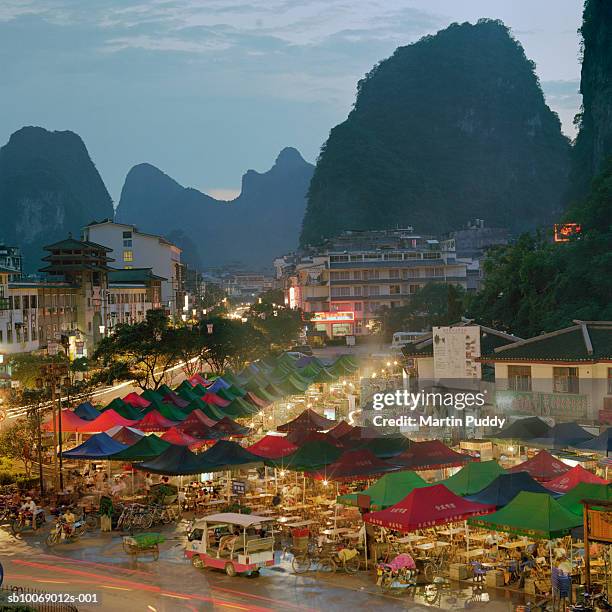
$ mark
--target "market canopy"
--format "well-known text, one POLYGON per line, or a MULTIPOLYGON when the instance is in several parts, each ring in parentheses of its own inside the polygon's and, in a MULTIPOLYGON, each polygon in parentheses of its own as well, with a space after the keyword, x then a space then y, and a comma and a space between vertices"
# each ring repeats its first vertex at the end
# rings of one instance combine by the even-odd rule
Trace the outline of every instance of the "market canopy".
POLYGON ((421 442, 412 442, 409 448, 397 456, 392 458, 390 462, 397 466, 404 467, 414 470, 427 470, 438 469, 463 465, 474 460, 471 456, 465 455, 457 452, 451 449, 438 440, 430 440, 421 442))
POLYGON ((103 459, 107 459, 112 455, 129 447, 114 440, 104 432, 92 436, 86 441, 80 445, 68 451, 63 452, 62 457, 67 458, 88 460, 103 459))
MULTIPOLYGON (((362 447, 372 451, 378 457, 382 459, 387 459, 398 455, 410 447, 411 441, 406 437, 401 434, 396 434, 366 439, 362 439, 362 447)), ((359 439, 355 439, 352 432, 340 438, 342 443, 346 444, 347 438, 357 442, 359 439)))
MULTIPOLYGON (((86 431, 87 428, 92 421, 88 421, 78 417, 74 412, 66 409, 61 411, 61 428, 62 432, 77 432, 86 431)), ((54 431, 54 421, 56 431, 59 431, 59 419, 57 413, 55 413, 52 419, 41 426, 44 431, 54 431)))
POLYGON ((165 417, 157 410, 153 409, 146 414, 143 418, 138 421, 138 428, 146 432, 154 432, 165 431, 176 425, 176 422, 165 417))
POLYGON ((146 408, 150 405, 150 401, 134 392, 131 392, 123 398, 123 402, 131 405, 137 408, 146 408))
POLYGON ((296 429, 287 434, 286 439, 291 443, 299 447, 309 442, 318 441, 325 442, 342 449, 342 443, 336 438, 328 433, 326 433, 315 431, 302 430, 296 429))
POLYGON ((91 421, 98 417, 101 413, 89 402, 83 402, 76 407, 74 411, 75 415, 84 420, 91 421))
POLYGON ((403 471, 386 474, 369 487, 361 492, 348 494, 337 497, 337 502, 344 505, 358 506, 358 499, 360 495, 367 496, 370 498, 370 508, 373 510, 382 510, 397 503, 406 497, 414 488, 429 486, 419 475, 411 471, 403 471))
POLYGON ((104 432, 116 441, 128 446, 134 444, 140 440, 145 435, 142 431, 136 428, 120 426, 116 426, 104 432))
POLYGON ((331 429, 336 425, 336 421, 330 420, 325 417, 320 415, 311 409, 306 409, 297 417, 291 421, 276 428, 280 432, 290 432, 299 429, 309 431, 325 431, 331 429))
POLYGON ((210 440, 220 437, 218 433, 212 432, 211 428, 216 422, 208 417, 200 409, 194 409, 184 421, 177 425, 177 429, 195 438, 210 440))
POLYGON ((551 455, 548 451, 542 450, 533 457, 524 462, 510 468, 507 471, 512 473, 522 471, 526 471, 535 479, 541 482, 546 482, 554 479, 570 470, 569 466, 560 460, 551 455))
POLYGON ((561 449, 576 445, 593 439, 594 436, 574 422, 558 423, 552 427, 546 437, 530 439, 529 444, 534 446, 561 449))
POLYGON ((232 436, 237 437, 242 437, 251 434, 251 429, 241 425, 229 417, 226 416, 222 418, 211 427, 211 432, 218 437, 228 437, 232 436))
POLYGON ((397 467, 393 466, 377 457, 370 451, 366 449, 344 451, 338 459, 324 468, 309 474, 312 477, 319 479, 345 481, 377 476, 389 472, 396 471, 397 467))
POLYGON ((612 500, 612 485, 606 485, 583 482, 579 484, 566 494, 561 496, 557 501, 562 507, 576 515, 583 517, 583 507, 582 500, 603 500, 608 501, 612 500))
POLYGON ((455 474, 439 483, 444 485, 455 494, 462 496, 470 495, 482 490, 494 481, 500 474, 505 474, 505 470, 494 460, 490 461, 473 461, 467 464, 463 467, 455 474))
POLYGON ((175 427, 172 427, 165 432, 161 437, 161 439, 174 445, 183 446, 190 446, 199 442, 199 440, 193 437, 186 434, 175 427))
POLYGON ((223 408, 229 406, 230 402, 229 400, 223 398, 217 394, 209 391, 202 395, 200 399, 207 403, 223 408))
POLYGON ((153 434, 144 437, 133 445, 109 457, 112 460, 118 460, 131 462, 138 461, 146 461, 157 457, 171 447, 171 444, 161 439, 153 434))
POLYGON ((348 424, 345 420, 341 420, 337 425, 327 432, 330 435, 336 438, 340 438, 350 433, 355 428, 348 424))
POLYGON ((124 418, 112 409, 108 409, 103 412, 94 420, 85 423, 85 426, 80 428, 78 431, 86 433, 93 433, 104 432, 115 426, 121 425, 126 427, 137 426, 138 421, 124 418))
POLYGON ((596 438, 573 445, 579 449, 598 451, 602 453, 607 453, 612 450, 612 428, 608 428, 597 436, 596 438))
POLYGON ((495 507, 491 505, 481 504, 469 501, 456 495, 441 483, 427 487, 416 488, 398 503, 384 510, 369 513, 364 515, 364 521, 383 527, 402 532, 409 532, 434 526, 456 522, 465 520, 470 517, 483 515, 494 511, 495 507))
POLYGON ((565 473, 550 481, 546 482, 546 488, 558 493, 566 493, 570 491, 580 483, 586 483, 604 485, 608 485, 608 481, 598 476, 587 470, 580 465, 576 465, 565 473))
POLYGON ((279 459, 297 451, 298 447, 290 442, 283 436, 266 435, 256 443, 248 447, 247 450, 252 453, 260 457, 268 459, 279 459))
POLYGON ((523 535, 534 538, 549 539, 561 537, 570 533, 572 529, 582 525, 582 518, 572 513, 563 507, 547 493, 524 492, 520 493, 506 506, 494 513, 479 519, 470 519, 470 524, 487 529, 523 535))
POLYGON ((342 450, 324 441, 314 441, 306 443, 292 454, 276 459, 268 459, 267 462, 277 467, 282 467, 293 470, 302 471, 313 471, 330 464, 337 460, 342 453, 342 450))
POLYGON ((527 417, 525 418, 520 418, 497 434, 493 437, 500 439, 523 440, 527 441, 534 438, 541 438, 548 437, 551 428, 547 423, 538 417, 527 417))
POLYGON ((491 504, 499 508, 505 506, 509 503, 522 491, 551 494, 546 488, 530 476, 528 472, 521 472, 501 474, 486 487, 480 491, 467 497, 469 500, 480 503, 491 504))
POLYGON ((180 446, 172 445, 163 452, 156 458, 140 463, 135 466, 142 471, 172 476, 179 475, 191 475, 198 474, 210 471, 196 454, 189 450, 187 446, 180 446))
POLYGON ((198 456, 201 461, 208 463, 211 467, 210 471, 214 471, 229 470, 238 466, 245 467, 251 465, 261 464, 264 459, 250 452, 235 442, 224 440, 219 440, 209 449, 198 456))
POLYGON ((133 420, 137 420, 141 418, 143 414, 140 409, 133 406, 125 402, 119 398, 114 398, 107 406, 103 408, 101 412, 104 413, 108 411, 113 411, 125 419, 133 420))

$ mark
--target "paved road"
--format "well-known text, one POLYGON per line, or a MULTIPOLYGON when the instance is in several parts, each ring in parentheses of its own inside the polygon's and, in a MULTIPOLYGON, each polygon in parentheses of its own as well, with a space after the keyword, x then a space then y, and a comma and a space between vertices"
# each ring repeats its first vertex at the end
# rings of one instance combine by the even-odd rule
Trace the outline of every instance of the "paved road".
POLYGON ((211 570, 195 570, 183 556, 184 537, 181 528, 166 532, 167 540, 162 546, 159 561, 144 557, 135 560, 124 553, 121 546, 121 537, 116 534, 88 534, 77 543, 59 545, 50 551, 43 543, 46 532, 14 537, 4 527, 0 532, 0 560, 5 570, 5 583, 53 592, 96 593, 100 601, 99 605, 79 605, 78 610, 103 612, 121 610, 158 612, 211 610, 290 611, 328 610, 335 611, 379 609, 384 610, 422 610, 428 605, 448 610, 481 609, 493 612, 508 612, 514 609, 513 602, 495 594, 491 602, 487 593, 467 587, 455 587, 425 592, 424 588, 400 595, 390 596, 379 593, 371 573, 361 572, 355 576, 340 574, 329 576, 293 575, 287 558, 277 568, 264 570, 259 578, 228 577, 222 572, 211 570))

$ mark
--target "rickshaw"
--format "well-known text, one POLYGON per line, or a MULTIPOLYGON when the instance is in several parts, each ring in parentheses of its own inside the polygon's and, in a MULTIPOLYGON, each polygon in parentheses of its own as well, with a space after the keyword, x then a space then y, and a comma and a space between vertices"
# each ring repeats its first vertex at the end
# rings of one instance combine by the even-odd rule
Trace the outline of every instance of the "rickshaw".
POLYGON ((217 513, 196 520, 188 536, 185 552, 186 557, 191 559, 192 565, 197 568, 211 567, 224 570, 229 577, 244 574, 258 576, 260 568, 274 566, 274 540, 271 523, 274 519, 260 516, 234 513, 217 513))

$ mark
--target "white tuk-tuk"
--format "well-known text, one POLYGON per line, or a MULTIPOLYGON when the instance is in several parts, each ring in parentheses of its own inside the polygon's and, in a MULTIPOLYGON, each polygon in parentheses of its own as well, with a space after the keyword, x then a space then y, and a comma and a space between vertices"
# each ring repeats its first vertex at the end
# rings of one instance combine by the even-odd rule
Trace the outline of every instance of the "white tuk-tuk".
POLYGON ((274 539, 272 531, 272 520, 268 517, 234 513, 218 513, 196 520, 188 537, 185 554, 192 562, 193 566, 198 568, 211 567, 224 570, 228 576, 246 573, 250 575, 258 575, 260 568, 273 566, 274 562, 274 539))

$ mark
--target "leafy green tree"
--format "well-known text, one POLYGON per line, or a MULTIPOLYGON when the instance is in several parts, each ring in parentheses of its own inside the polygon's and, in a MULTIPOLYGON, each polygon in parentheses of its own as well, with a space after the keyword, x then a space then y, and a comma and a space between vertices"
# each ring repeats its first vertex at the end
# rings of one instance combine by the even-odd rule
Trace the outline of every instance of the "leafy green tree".
POLYGON ((163 310, 152 310, 147 313, 145 321, 130 325, 125 324, 117 326, 115 333, 102 339, 95 352, 94 357, 104 369, 98 375, 95 380, 111 383, 117 380, 134 380, 141 389, 156 389, 161 385, 168 370, 177 360, 179 354, 177 330, 169 325, 169 321, 163 310))
POLYGON ((287 308, 283 306, 281 302, 270 301, 262 299, 261 303, 252 304, 248 314, 251 319, 256 329, 262 333, 273 347, 282 348, 286 348, 296 341, 304 325, 303 314, 301 310, 287 308))
POLYGON ((35 417, 19 418, 0 432, 0 455, 13 460, 22 462, 26 476, 30 477, 32 469, 32 465, 35 458, 35 442, 37 439, 37 423, 35 417))

